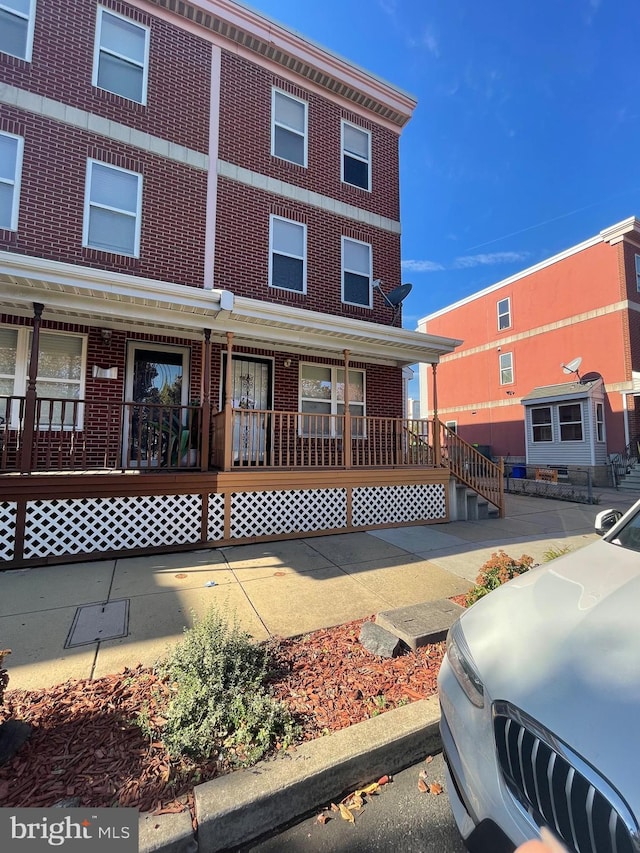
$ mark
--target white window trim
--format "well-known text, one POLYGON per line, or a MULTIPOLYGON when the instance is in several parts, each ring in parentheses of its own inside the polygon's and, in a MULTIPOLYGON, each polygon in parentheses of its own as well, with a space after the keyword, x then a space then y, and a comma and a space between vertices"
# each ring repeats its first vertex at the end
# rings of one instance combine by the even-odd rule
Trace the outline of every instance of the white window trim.
MULTIPOLYGON (((338 437, 338 432, 336 428, 336 417, 340 417, 338 410, 338 405, 344 405, 344 401, 338 400, 337 388, 338 384, 338 371, 345 369, 340 365, 332 365, 316 362, 300 362, 298 376, 298 410, 301 414, 299 421, 298 432, 299 436, 305 435, 302 425, 305 414, 313 417, 315 413, 303 413, 303 400, 311 401, 316 400, 323 403, 330 402, 330 412, 326 413, 327 417, 331 418, 331 434, 317 437, 332 438, 338 437), (320 367, 331 371, 331 397, 330 401, 318 398, 302 397, 302 374, 304 366, 311 367, 320 367)), ((366 385, 367 377, 365 369, 349 367, 346 379, 348 380, 348 373, 358 373, 362 375, 363 399, 362 403, 350 401, 350 406, 355 405, 362 406, 362 417, 366 418, 366 410, 367 390, 366 385)), ((358 436, 352 435, 352 438, 366 438, 366 422, 365 420, 363 434, 358 436)))
POLYGON ((508 352, 499 354, 499 372, 500 384, 501 386, 514 384, 515 379, 513 352, 508 352), (511 379, 507 381, 503 381, 503 370, 511 370, 511 379), (505 359, 509 356, 509 367, 503 366, 503 359, 505 359))
POLYGON ((599 443, 606 443, 606 433, 605 418, 604 403, 600 402, 596 402, 594 408, 594 415, 596 431, 595 432, 595 440, 599 443), (601 418, 598 418, 599 410, 601 414, 601 418), (600 426, 601 438, 598 434, 600 426))
POLYGON ((505 297, 497 301, 496 305, 497 315, 497 325, 498 331, 503 331, 507 329, 511 328, 512 323, 511 312, 511 308, 510 297, 505 297), (506 312, 500 312, 500 303, 507 302, 507 308, 506 312), (503 326, 500 325, 500 321, 502 317, 507 317, 508 321, 507 325, 503 326))
POLYGON ((23 158, 24 142, 24 138, 18 135, 2 132, 0 135, 13 138, 18 140, 16 155, 16 161, 13 182, 8 182, 2 181, 2 183, 12 183, 13 187, 13 194, 9 228, 6 230, 17 231, 18 225, 19 208, 21 187, 23 158))
MULTIPOLYGON (((25 397, 29 378, 28 371, 30 356, 30 338, 33 328, 29 326, 16 326, 8 324, 2 327, 17 331, 16 352, 16 367, 13 379, 14 385, 11 397, 25 397)), ((82 340, 81 356, 82 362, 80 381, 66 380, 71 384, 77 384, 79 389, 78 394, 78 400, 84 400, 86 388, 87 342, 88 336, 83 334, 63 332, 53 329, 45 329, 46 334, 60 336, 79 338, 82 340)), ((84 418, 84 403, 79 403, 77 410, 77 422, 73 425, 62 426, 62 430, 82 430, 84 418)), ((19 429, 19 420, 17 407, 15 406, 9 427, 12 431, 19 429)), ((42 392, 41 382, 49 381, 38 377, 37 382, 37 392, 39 397, 47 398, 47 394, 42 392)), ((77 398, 67 398, 73 400, 77 398)), ((39 429, 44 429, 41 425, 39 429)))
POLYGON ((92 159, 88 159, 86 175, 82 245, 95 250, 128 257, 140 258, 141 221, 143 176, 139 173, 124 169, 102 161, 92 159), (137 176, 137 188, 135 220, 134 252, 131 254, 89 244, 89 220, 90 208, 93 206, 98 208, 111 210, 126 216, 133 217, 132 211, 110 207, 90 202, 92 168, 94 163, 104 167, 137 176))
POLYGON ((531 433, 531 437, 532 443, 539 444, 549 444, 554 442, 553 408, 552 406, 548 405, 532 406, 530 411, 531 433), (549 411, 549 421, 544 423, 535 424, 533 418, 533 411, 544 409, 549 411), (551 433, 551 437, 548 439, 535 439, 535 431, 536 427, 546 427, 550 427, 551 433))
POLYGON ((585 426, 584 411, 583 404, 579 401, 576 402, 566 401, 557 404, 557 409, 558 427, 559 431, 558 438, 561 443, 584 443, 586 434, 585 426), (580 420, 565 421, 561 420, 561 408, 570 406, 578 406, 580 411, 580 420), (567 439, 563 439, 562 434, 562 426, 573 426, 579 423, 581 427, 582 438, 578 439, 573 438, 567 439))
MULTIPOLYGON (((21 56, 18 54, 7 53, 7 55, 12 55, 27 62, 31 62, 32 56, 33 43, 35 24, 35 20, 36 0, 30 0, 29 11, 26 17, 27 21, 27 35, 25 49, 25 55, 21 56)), ((25 19, 25 15, 14 7, 10 5, 10 0, 9 3, 0 1, 0 5, 11 14, 18 18, 25 19)))
POLYGON ((303 168, 307 168, 308 162, 308 102, 276 87, 272 87, 271 114, 271 155, 292 164, 303 168), (302 134, 296 129, 276 121, 275 116, 275 101, 278 94, 303 104, 304 108, 304 129, 302 134), (277 153, 275 149, 276 137, 275 130, 277 125, 289 131, 298 135, 303 135, 303 163, 300 164, 285 157, 277 153))
POLYGON ((372 180, 372 136, 369 130, 353 123, 343 119, 341 122, 341 158, 340 162, 341 170, 341 181, 347 185, 363 191, 371 192, 372 180), (345 152, 344 135, 344 130, 347 125, 367 135, 368 141, 368 159, 365 161, 359 156, 351 152, 345 152), (368 183, 367 187, 362 187, 356 184, 346 181, 344 175, 344 159, 346 155, 362 162, 366 162, 368 167, 368 183))
POLYGON ((287 293, 294 293, 304 295, 307 291, 307 227, 305 223, 302 223, 272 214, 271 213, 269 225, 269 287, 283 291, 287 293), (274 224, 276 220, 293 224, 303 229, 303 254, 301 258, 299 256, 279 251, 276 253, 285 257, 291 257, 303 261, 302 282, 302 290, 296 290, 278 285, 273 283, 273 258, 275 250, 273 246, 274 224))
MULTIPOLYGON (((149 27, 130 18, 105 7, 99 6, 97 12, 92 78, 92 85, 104 91, 108 91, 126 100, 146 106, 147 102, 150 32, 149 27), (132 25, 140 28, 145 34, 144 62, 142 68, 143 73, 142 88, 142 101, 132 99, 122 93, 111 90, 98 85, 98 77, 100 54, 102 49, 101 44, 102 21, 105 13, 121 19, 132 25)), ((110 51, 103 49, 108 53, 123 59, 132 64, 139 66, 139 62, 123 54, 116 54, 110 51)))
POLYGON ((371 309, 373 306, 373 276, 372 272, 373 266, 373 251, 372 244, 352 238, 342 236, 341 241, 341 294, 342 304, 351 305, 362 308, 367 308, 371 309), (345 297, 345 273, 350 272, 357 275, 363 275, 360 270, 347 269, 345 266, 345 245, 346 241, 367 246, 369 250, 369 269, 368 273, 369 283, 369 299, 368 304, 347 301, 345 297))

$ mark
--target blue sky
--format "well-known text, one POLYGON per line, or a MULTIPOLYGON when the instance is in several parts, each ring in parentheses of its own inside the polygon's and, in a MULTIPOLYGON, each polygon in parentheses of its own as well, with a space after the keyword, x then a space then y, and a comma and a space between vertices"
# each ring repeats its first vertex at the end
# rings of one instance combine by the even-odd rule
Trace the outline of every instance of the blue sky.
POLYGON ((640 212, 640 177, 638 173, 640 110, 635 71, 640 31, 636 5, 629 0, 327 0, 315 4, 298 0, 255 0, 247 4, 416 96, 419 104, 400 141, 403 280, 415 285, 404 305, 404 327, 414 329, 420 318, 597 234, 601 229, 640 212))

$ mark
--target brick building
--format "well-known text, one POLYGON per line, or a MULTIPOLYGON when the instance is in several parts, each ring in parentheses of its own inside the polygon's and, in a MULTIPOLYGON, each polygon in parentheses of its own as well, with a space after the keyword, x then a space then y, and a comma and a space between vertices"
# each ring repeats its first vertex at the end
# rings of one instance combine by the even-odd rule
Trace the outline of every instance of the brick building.
POLYGON ((278 537, 447 518, 446 478, 426 422, 416 429, 403 414, 408 364, 438 362, 458 341, 402 329, 401 306, 394 308, 384 296, 400 284, 399 137, 416 104, 411 96, 257 13, 229 0, 187 2, 96 0, 9 1, 3 5, 0 58, 0 479, 5 489, 0 557, 8 564, 55 560, 77 555, 278 537), (37 496, 28 474, 39 471, 37 496))
MULTIPOLYGON (((513 462, 592 468, 602 483, 606 481, 609 458, 640 438, 640 323, 640 222, 633 217, 601 231, 598 235, 420 320, 419 329, 430 334, 455 334, 465 341, 454 353, 444 356, 438 368, 438 409, 440 418, 467 441, 488 447, 492 455, 507 457, 513 462)), ((428 375, 421 367, 421 389, 428 390, 428 375)))

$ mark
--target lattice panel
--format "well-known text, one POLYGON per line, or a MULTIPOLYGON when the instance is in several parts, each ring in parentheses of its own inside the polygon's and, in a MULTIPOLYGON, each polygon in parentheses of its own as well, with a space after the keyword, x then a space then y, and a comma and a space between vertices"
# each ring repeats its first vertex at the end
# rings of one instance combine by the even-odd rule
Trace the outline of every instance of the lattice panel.
POLYGON ((377 487, 357 487, 352 490, 352 523, 354 527, 409 522, 413 521, 442 519, 446 518, 445 488, 443 484, 416 485, 377 487))
POLYGON ((14 558, 15 550, 16 516, 17 504, 14 502, 0 502, 0 560, 10 560, 14 558))
POLYGON ((347 523, 346 508, 346 489, 335 488, 245 493, 232 493, 232 538, 337 529, 345 528, 347 523))
POLYGON ((24 558, 29 558, 55 555, 76 554, 197 542, 201 540, 201 495, 161 495, 127 497, 42 500, 28 502, 25 537, 24 558))
POLYGON ((208 495, 208 514, 207 539, 213 541, 224 538, 224 512, 225 498, 224 494, 217 494, 213 493, 208 495))

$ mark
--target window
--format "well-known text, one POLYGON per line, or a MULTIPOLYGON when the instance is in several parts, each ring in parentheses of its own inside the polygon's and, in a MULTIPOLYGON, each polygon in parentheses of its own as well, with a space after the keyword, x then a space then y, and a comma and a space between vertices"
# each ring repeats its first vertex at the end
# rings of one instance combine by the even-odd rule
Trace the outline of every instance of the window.
POLYGON ((636 254, 635 257, 635 261, 636 283, 638 292, 640 292, 640 255, 636 254))
POLYGON ((370 167, 371 157, 371 137, 370 132, 343 121, 342 126, 342 181, 357 187, 370 191, 371 187, 371 171, 370 167))
POLYGON ((307 103, 275 89, 272 95, 272 154, 296 164, 306 167, 307 163, 307 103))
POLYGON ((596 403, 595 411, 596 415, 596 441, 601 442, 605 442, 604 415, 604 407, 603 403, 596 403))
POLYGON ((551 407, 539 407, 531 409, 531 417, 533 438, 533 442, 551 442, 553 439, 552 430, 551 411, 551 407))
POLYGON ((455 434, 457 434, 457 421, 455 420, 450 420, 445 422, 445 426, 449 429, 449 431, 455 434))
POLYGON ((142 104, 146 104, 149 40, 149 29, 103 8, 98 8, 93 76, 93 85, 142 104))
POLYGON ((95 161, 89 159, 87 170, 83 242, 84 246, 135 257, 139 257, 140 239, 140 219, 142 184, 142 175, 95 161))
POLYGON ((372 307, 372 254, 370 245, 362 242, 342 237, 342 299, 344 303, 368 307, 372 307))
POLYGON ((574 404, 569 404, 559 405, 560 441, 581 441, 583 437, 582 420, 582 408, 579 402, 574 404))
POLYGON ((0 133, 0 228, 14 231, 17 230, 20 189, 20 182, 22 167, 23 138, 15 135, 0 133))
POLYGON ((0 0, 0 51, 31 62, 35 13, 35 0, 0 0))
POLYGON ((513 353, 503 353, 499 355, 500 378, 500 384, 503 385, 513 383, 513 353))
POLYGON ((508 328, 511 326, 510 303, 510 298, 504 298, 506 299, 499 300, 497 304, 498 330, 503 330, 508 328))
MULTIPOLYGON (((39 339, 39 356, 37 382, 37 395, 40 400, 39 417, 41 427, 59 428, 72 426, 81 427, 81 406, 64 405, 66 400, 79 400, 83 398, 86 357, 86 336, 41 331, 39 339), (74 411, 77 419, 74 424, 74 411)), ((24 397, 27 388, 31 347, 32 331, 26 327, 13 327, 1 326, 0 331, 0 397, 24 397)), ((11 409, 15 413, 11 426, 17 429, 17 406, 11 409)))
POLYGON ((270 286, 302 293, 306 293, 306 226, 302 224, 271 215, 270 222, 270 259, 269 282, 270 286))
MULTIPOLYGON (((300 411, 309 414, 301 419, 301 430, 303 435, 312 436, 342 436, 342 419, 330 416, 343 415, 345 411, 344 400, 344 368, 334 367, 312 364, 300 364, 300 411)), ((364 436, 365 395, 365 372, 360 370, 349 370, 349 412, 359 419, 352 421, 352 437, 364 436)))

